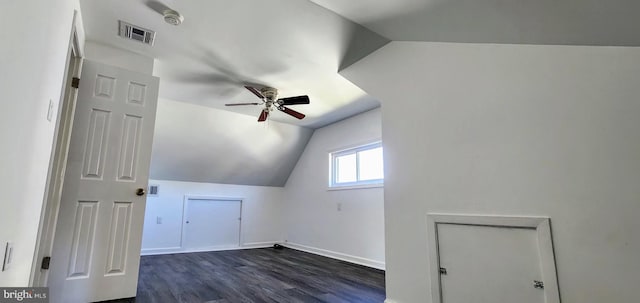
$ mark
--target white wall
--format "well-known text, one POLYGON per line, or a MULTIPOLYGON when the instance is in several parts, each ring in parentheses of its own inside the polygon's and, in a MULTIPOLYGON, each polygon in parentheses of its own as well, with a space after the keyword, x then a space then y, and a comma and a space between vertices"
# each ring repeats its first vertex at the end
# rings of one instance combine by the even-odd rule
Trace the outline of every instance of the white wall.
POLYGON ((334 191, 328 191, 329 159, 329 152, 379 140, 381 139, 380 109, 378 108, 328 126, 316 130, 291 175, 285 187, 286 240, 289 246, 379 268, 384 268, 384 204, 383 187, 334 191), (338 211, 338 204, 342 206, 338 211))
POLYGON ((85 45, 85 52, 84 57, 86 59, 129 70, 151 75, 153 73, 154 59, 134 52, 99 43, 92 41, 87 41, 85 45))
POLYGON ((561 294, 564 303, 638 302, 640 231, 640 101, 640 48, 457 44, 394 42, 345 70, 344 75, 383 102, 382 120, 386 170, 385 207, 387 254, 387 297, 396 302, 430 302, 427 254, 426 213, 431 212, 506 215, 538 215, 551 217, 561 294))
POLYGON ((180 246, 183 208, 184 195, 238 198, 243 198, 241 230, 242 247, 260 247, 269 246, 282 240, 282 211, 283 188, 274 187, 251 186, 157 180, 156 180, 149 180, 150 184, 159 185, 159 196, 155 197, 151 196, 147 197, 143 235, 142 254, 181 252, 180 246), (157 217, 162 217, 162 224, 157 224, 157 217))
MULTIPOLYGON (((49 164, 59 102, 61 98, 63 81, 73 20, 74 10, 80 8, 77 0, 59 1, 42 1, 26 0, 24 1, 0 1, 0 11, 9 12, 0 21, 0 40, 3 46, 0 50, 0 89, 2 93, 2 109, 0 113, 0 141, 2 145, 2 156, 0 160, 0 191, 2 195, 0 202, 0 255, 4 256, 4 246, 8 240, 14 243, 13 264, 8 271, 0 272, 0 286, 27 286, 33 259, 49 164), (54 116, 51 122, 46 119, 50 99, 54 102, 54 116)), ((81 18, 78 14, 80 40, 84 40, 81 18)))

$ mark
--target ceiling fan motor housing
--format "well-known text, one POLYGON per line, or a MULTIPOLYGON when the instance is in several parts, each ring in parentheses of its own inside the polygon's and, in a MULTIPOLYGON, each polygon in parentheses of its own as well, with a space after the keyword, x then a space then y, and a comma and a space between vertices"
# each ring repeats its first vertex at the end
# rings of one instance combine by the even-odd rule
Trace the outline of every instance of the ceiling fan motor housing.
POLYGON ((269 87, 265 87, 260 90, 267 100, 271 101, 275 101, 277 98, 278 94, 278 90, 274 88, 269 87))
POLYGON ((285 113, 298 119, 303 119, 305 115, 287 107, 284 105, 290 105, 309 104, 310 102, 309 97, 306 95, 277 99, 278 95, 278 90, 270 87, 264 87, 259 90, 251 86, 245 86, 245 88, 251 92, 261 100, 261 103, 254 102, 252 103, 241 103, 225 104, 225 106, 250 105, 264 105, 257 122, 263 122, 267 120, 270 112, 276 109, 285 113))

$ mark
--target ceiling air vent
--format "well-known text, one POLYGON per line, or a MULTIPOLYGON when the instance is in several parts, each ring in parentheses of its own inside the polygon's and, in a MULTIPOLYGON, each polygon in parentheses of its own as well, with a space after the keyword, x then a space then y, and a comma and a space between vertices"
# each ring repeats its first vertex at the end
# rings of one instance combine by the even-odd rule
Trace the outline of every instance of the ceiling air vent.
POLYGON ((119 36, 129 39, 141 42, 149 45, 153 45, 155 36, 155 32, 120 20, 119 23, 119 36))

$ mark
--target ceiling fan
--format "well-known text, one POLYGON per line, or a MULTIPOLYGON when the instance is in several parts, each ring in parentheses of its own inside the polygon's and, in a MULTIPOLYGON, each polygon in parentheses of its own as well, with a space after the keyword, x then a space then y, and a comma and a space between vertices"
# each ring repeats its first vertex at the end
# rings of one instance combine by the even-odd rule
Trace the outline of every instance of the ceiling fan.
POLYGON ((303 119, 306 115, 291 109, 285 106, 291 105, 310 104, 310 99, 307 95, 292 97, 278 99, 278 90, 270 87, 265 87, 259 90, 251 86, 243 86, 248 90, 261 99, 261 102, 224 104, 227 106, 259 105, 265 105, 258 119, 258 122, 262 122, 266 121, 270 113, 274 108, 298 119, 303 119))

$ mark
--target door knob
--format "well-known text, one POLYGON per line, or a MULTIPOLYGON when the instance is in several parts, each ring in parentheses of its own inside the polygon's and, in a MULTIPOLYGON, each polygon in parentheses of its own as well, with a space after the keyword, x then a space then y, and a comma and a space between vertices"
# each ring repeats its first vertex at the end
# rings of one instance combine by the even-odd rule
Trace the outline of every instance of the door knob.
POLYGON ((141 196, 145 195, 146 192, 145 189, 142 188, 138 188, 136 192, 137 197, 138 196, 141 196))

